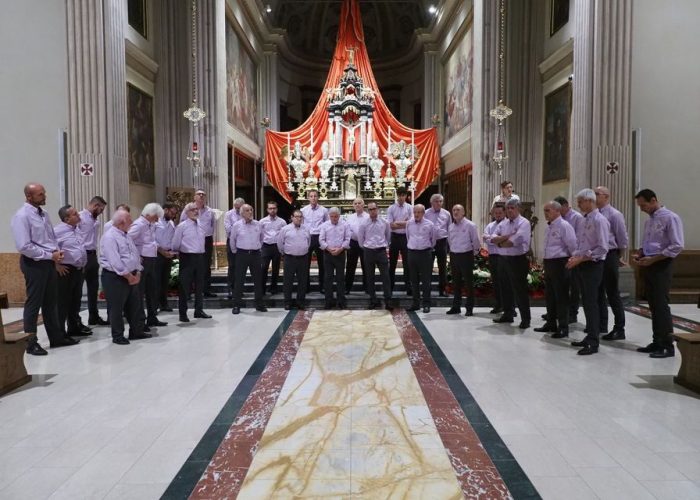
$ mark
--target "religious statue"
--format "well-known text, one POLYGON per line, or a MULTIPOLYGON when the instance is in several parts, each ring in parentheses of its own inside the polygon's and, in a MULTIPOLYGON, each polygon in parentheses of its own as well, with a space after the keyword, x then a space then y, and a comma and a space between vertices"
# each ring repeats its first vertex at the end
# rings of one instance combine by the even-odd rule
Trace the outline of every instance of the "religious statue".
POLYGON ((399 159, 395 162, 397 167, 398 181, 401 182, 405 182, 406 178, 406 174, 407 170, 411 167, 412 163, 410 159, 406 157, 406 149, 403 147, 400 153, 399 159))
POLYGON ((373 174, 375 183, 380 180, 381 176, 381 171, 385 163, 378 157, 379 153, 379 148, 377 142, 373 141, 371 145, 371 159, 369 162, 369 166, 373 174))
POLYGON ((321 174, 321 178, 324 183, 327 180, 330 169, 333 165, 333 161, 329 159, 329 146, 327 141, 324 141, 321 148, 322 152, 322 158, 317 164, 320 170, 321 174))
POLYGON ((301 148, 301 143, 298 141, 295 143, 293 156, 290 164, 295 173, 296 181, 299 182, 303 181, 303 174, 307 164, 303 159, 301 148))

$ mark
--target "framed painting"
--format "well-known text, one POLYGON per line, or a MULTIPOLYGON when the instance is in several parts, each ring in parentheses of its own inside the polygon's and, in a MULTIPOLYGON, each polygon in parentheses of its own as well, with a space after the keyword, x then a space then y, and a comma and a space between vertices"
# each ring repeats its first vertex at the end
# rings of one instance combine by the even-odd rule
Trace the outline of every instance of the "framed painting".
POLYGON ((552 36, 567 23, 569 20, 570 0, 550 0, 550 36, 552 36))
POLYGON ((570 126, 572 91, 571 81, 545 96, 544 147, 542 183, 546 183, 567 180, 569 176, 570 126))
POLYGON ((444 93, 444 138, 445 142, 472 122, 472 84, 473 50, 472 35, 473 31, 470 27, 447 60, 445 64, 444 80, 445 84, 444 93))
POLYGON ((148 38, 147 23, 147 0, 128 0, 128 4, 127 8, 128 14, 128 24, 142 36, 147 39, 148 38))
POLYGON ((241 42, 232 25, 227 21, 226 26, 226 63, 227 121, 257 144, 258 137, 257 100, 257 68, 253 60, 241 42))
POLYGON ((129 182, 151 186, 155 186, 154 143, 153 108, 153 97, 131 84, 127 84, 127 117, 129 182))

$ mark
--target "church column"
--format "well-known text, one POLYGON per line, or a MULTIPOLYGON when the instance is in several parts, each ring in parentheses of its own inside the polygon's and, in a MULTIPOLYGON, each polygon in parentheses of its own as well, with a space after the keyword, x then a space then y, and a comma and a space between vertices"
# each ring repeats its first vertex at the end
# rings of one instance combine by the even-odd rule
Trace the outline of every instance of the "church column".
POLYGON ((426 44, 423 55, 424 59, 424 86, 423 109, 423 124, 424 128, 429 128, 433 127, 432 118, 434 114, 439 114, 440 82, 441 67, 439 60, 437 48, 432 44, 426 44))
MULTIPOLYGON (((264 48, 260 74, 260 89, 262 105, 261 106, 261 119, 267 116, 270 120, 270 128, 273 130, 279 130, 279 107, 278 84, 278 59, 277 48, 273 45, 269 45, 264 48)), ((262 136, 260 142, 263 142, 264 138, 262 136)))
POLYGON ((67 33, 69 126, 68 131, 68 202, 80 208, 95 194, 104 195, 113 206, 114 191, 110 189, 110 181, 107 148, 107 123, 104 46, 107 33, 103 31, 104 12, 102 3, 91 0, 68 0, 66 11, 67 33), (83 163, 94 164, 94 176, 81 176, 79 166, 83 163))

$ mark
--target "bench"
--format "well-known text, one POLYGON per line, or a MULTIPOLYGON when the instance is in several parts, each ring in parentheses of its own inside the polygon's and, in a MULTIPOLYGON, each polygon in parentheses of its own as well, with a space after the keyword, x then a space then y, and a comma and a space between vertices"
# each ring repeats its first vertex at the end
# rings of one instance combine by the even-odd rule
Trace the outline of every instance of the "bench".
POLYGON ((26 348, 26 341, 29 335, 25 333, 6 334, 2 320, 2 314, 0 310, 0 396, 5 394, 31 381, 31 377, 27 372, 24 362, 24 356, 26 348))
POLYGON ((673 377, 675 382, 695 392, 700 393, 700 333, 677 333, 672 336, 676 340, 678 349, 681 354, 681 365, 677 376, 673 377))

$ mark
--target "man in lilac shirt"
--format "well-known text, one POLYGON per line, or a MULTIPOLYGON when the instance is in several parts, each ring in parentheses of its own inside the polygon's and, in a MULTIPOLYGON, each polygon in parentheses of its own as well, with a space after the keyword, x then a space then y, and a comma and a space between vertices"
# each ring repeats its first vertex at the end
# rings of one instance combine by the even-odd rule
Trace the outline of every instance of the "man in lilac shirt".
POLYGON ((240 314, 240 308, 243 304, 242 298, 247 269, 249 269, 253 281, 255 306, 256 310, 260 312, 268 311, 263 302, 263 286, 261 278, 261 251, 263 236, 263 227, 259 221, 253 219, 253 207, 245 203, 240 210, 242 219, 234 224, 231 231, 230 243, 231 251, 236 254, 233 299, 234 303, 231 314, 240 314))
MULTIPOLYGON (((578 212, 571 208, 567 199, 562 196, 554 197, 554 201, 560 203, 561 207, 561 217, 573 227, 575 233, 577 233, 580 225, 583 223, 583 216, 578 212)), ((570 281, 569 304, 569 324, 577 322, 577 318, 580 300, 580 293, 577 280, 572 278, 570 281)))
POLYGON ((645 347, 637 348, 638 352, 649 353, 651 358, 660 358, 671 357, 675 355, 672 336, 673 324, 668 297, 671 283, 673 262, 684 248, 684 236, 682 223, 680 217, 659 203, 655 192, 649 189, 644 189, 635 195, 637 206, 650 217, 645 221, 642 243, 642 247, 633 261, 642 268, 646 295, 651 313, 653 338, 652 343, 645 347))
POLYGON ((462 287, 466 284, 467 290, 466 311, 465 316, 472 316, 474 305, 473 273, 474 267, 474 252, 479 250, 481 245, 476 225, 465 217, 465 208, 458 204, 453 206, 452 213, 454 220, 448 228, 448 241, 450 252, 450 265, 453 277, 454 292, 453 304, 446 314, 461 314, 462 287))
POLYGON ((353 202, 353 207, 355 212, 347 217, 346 221, 351 231, 350 247, 347 253, 347 262, 345 276, 345 293, 349 294, 353 286, 358 260, 359 259, 361 268, 363 272, 362 276, 363 290, 367 292, 367 278, 365 270, 365 266, 364 253, 359 244, 358 237, 359 227, 369 219, 369 215, 364 209, 365 204, 363 198, 356 198, 353 202))
POLYGON ((272 294, 276 294, 278 290, 279 271, 280 267, 281 255, 277 247, 277 238, 280 230, 287 225, 283 219, 277 216, 278 206, 276 201, 269 201, 267 204, 267 213, 269 214, 260 221, 263 231, 263 243, 261 251, 262 265, 262 278, 263 292, 264 294, 267 281, 268 270, 271 262, 272 266, 271 281, 268 291, 272 294))
POLYGON ((145 332, 150 331, 150 327, 166 326, 168 322, 162 322, 157 318, 158 294, 157 260, 158 246, 155 237, 156 222, 163 217, 163 208, 158 203, 149 203, 143 208, 141 216, 130 226, 128 233, 140 253, 143 267, 143 271, 139 285, 142 300, 146 306, 147 312, 145 332))
POLYGON ((393 291, 395 283, 395 275, 399 254, 401 255, 403 270, 403 276, 407 294, 411 296, 412 290, 408 268, 408 253, 407 248, 406 225, 409 220, 413 217, 413 210, 411 205, 405 201, 408 193, 405 187, 396 188, 396 201, 388 209, 386 218, 389 223, 391 230, 391 237, 389 253, 389 273, 392 290, 393 291))
POLYGON ((143 308, 138 287, 141 277, 142 266, 139 252, 134 242, 127 234, 132 222, 131 216, 127 211, 119 210, 113 214, 111 227, 104 233, 100 243, 99 263, 102 268, 102 285, 108 305, 113 343, 120 345, 128 345, 131 340, 150 338, 150 334, 144 333, 143 308), (130 327, 128 340, 124 335, 124 315, 126 316, 130 327))
POLYGON ((608 250, 609 223, 605 217, 601 215, 596 207, 596 195, 592 189, 588 188, 580 191, 577 195, 577 203, 583 215, 584 219, 577 232, 577 248, 566 264, 566 268, 574 271, 574 279, 578 280, 582 298, 584 312, 586 319, 586 337, 581 341, 572 342, 572 346, 582 348, 578 351, 578 355, 590 355, 598 352, 600 327, 599 297, 600 287, 603 276, 603 269, 608 250))
POLYGON ((348 225, 340 219, 340 211, 337 207, 333 207, 327 212, 330 220, 321 225, 319 237, 319 246, 324 253, 325 309, 333 309, 333 286, 335 285, 337 293, 337 307, 343 310, 346 306, 345 293, 345 281, 344 274, 345 270, 346 252, 350 245, 350 237, 351 231, 348 225))
POLYGON ((235 254, 231 251, 230 242, 230 235, 233 225, 241 219, 240 208, 245 204, 245 200, 239 197, 234 200, 233 204, 233 208, 226 212, 224 219, 224 225, 226 236, 227 258, 227 282, 229 287, 228 298, 231 299, 234 284, 235 264, 235 254))
POLYGON ((77 210, 69 205, 59 208, 58 215, 62 222, 53 227, 59 248, 63 252, 64 257, 61 263, 55 265, 58 273, 57 290, 58 318, 62 329, 70 336, 92 335, 92 330, 81 323, 80 312, 82 294, 83 272, 88 260, 87 252, 83 234, 78 227, 80 220, 80 216, 77 210))
POLYGON ((188 300, 193 282, 195 293, 194 291, 195 318, 208 319, 212 317, 203 311, 203 296, 206 272, 205 235, 204 230, 197 220, 199 213, 199 209, 195 203, 189 203, 184 208, 182 214, 184 219, 175 229, 170 246, 172 251, 178 255, 179 263, 179 298, 178 302, 179 320, 184 323, 190 322, 188 315, 188 300))
MULTIPOLYGON (((198 222, 204 231, 205 237, 205 259, 206 265, 205 274, 205 286, 204 297, 215 297, 217 296, 209 290, 211 279, 211 264, 213 252, 213 237, 216 221, 213 210, 206 204, 207 200, 207 193, 202 189, 196 189, 194 197, 194 202, 198 209, 198 222)), ((180 218, 181 221, 185 219, 184 212, 180 218)))
POLYGON ((406 231, 408 255, 407 265, 410 269, 410 281, 413 295, 412 304, 407 311, 417 311, 420 307, 421 290, 422 294, 423 313, 429 313, 431 304, 431 287, 433 263, 432 251, 436 240, 436 232, 433 223, 424 217, 425 207, 421 204, 415 204, 413 208, 413 217, 406 223, 406 231))
POLYGON ((437 259, 439 280, 439 296, 446 296, 445 287, 446 286, 448 242, 448 231, 452 218, 450 212, 443 208, 444 199, 441 194, 436 193, 432 195, 430 199, 431 207, 425 211, 425 218, 433 223, 436 233, 436 241, 432 256, 437 259))
POLYGON ((364 270, 367 274, 367 292, 370 296, 369 309, 374 309, 382 304, 376 299, 375 284, 375 265, 378 269, 381 281, 386 310, 392 310, 392 293, 388 267, 387 250, 391 236, 391 229, 386 219, 379 217, 379 211, 376 202, 370 202, 368 205, 369 219, 358 226, 358 243, 364 252, 365 266, 364 270))
POLYGON ((308 254, 311 238, 307 228, 303 226, 303 216, 300 210, 295 210, 292 215, 292 222, 280 230, 277 237, 278 250, 284 257, 284 274, 283 279, 284 309, 288 310, 292 308, 305 309, 305 297, 307 284, 308 262, 308 254), (292 301, 292 290, 295 277, 297 281, 296 301, 292 301))
POLYGON ((627 264, 621 259, 628 246, 628 238, 624 216, 610 204, 610 190, 604 186, 599 186, 595 189, 596 199, 596 204, 600 213, 607 219, 610 225, 608 245, 608 253, 604 264, 603 279, 599 296, 600 306, 600 332, 607 332, 608 326, 608 308, 605 300, 606 296, 614 316, 614 324, 612 330, 606 335, 602 336, 602 340, 620 340, 625 339, 625 313, 619 290, 619 267, 627 264))
POLYGON ((87 286, 87 293, 88 309, 89 313, 88 320, 88 325, 106 326, 110 324, 100 317, 98 312, 99 274, 99 267, 97 259, 97 237, 98 227, 100 223, 98 219, 103 212, 106 206, 106 201, 100 196, 95 196, 90 201, 87 207, 79 212, 80 220, 78 227, 83 236, 87 253, 87 263, 83 271, 84 281, 87 286))
MULTIPOLYGON (((489 255, 488 259, 492 285, 494 290, 494 306, 489 314, 496 314, 503 313, 503 288, 510 285, 507 283, 503 283, 503 277, 501 272, 502 264, 500 261, 500 255, 498 246, 491 241, 492 237, 496 236, 496 229, 505 217, 505 206, 501 203, 495 203, 491 209, 491 215, 493 219, 484 229, 483 240, 489 255)), ((510 315, 514 315, 514 311, 510 311, 510 315)))
POLYGON ((544 326, 533 330, 537 332, 551 332, 553 338, 561 338, 568 337, 570 272, 566 267, 567 262, 576 249, 577 243, 574 228, 561 217, 561 205, 555 201, 550 201, 544 205, 544 214, 548 225, 545 232, 544 263, 545 287, 547 314, 547 320, 544 326))
POLYGON ((531 233, 531 226, 529 221, 520 214, 520 201, 512 198, 506 204, 506 217, 496 228, 495 235, 491 239, 491 243, 496 244, 499 248, 500 259, 504 276, 502 291, 504 312, 502 317, 492 320, 497 323, 512 323, 514 307, 513 303, 517 304, 521 316, 520 329, 526 329, 530 327, 531 316, 527 278, 529 270, 529 260, 527 256, 530 247, 531 233))
POLYGON ((39 310, 42 312, 43 322, 52 347, 71 345, 79 342, 72 338, 65 336, 58 319, 57 306, 57 275, 55 265, 63 260, 64 255, 59 249, 51 222, 47 213, 41 208, 46 202, 46 192, 41 184, 30 183, 24 187, 25 202, 12 218, 11 226, 16 248, 21 255, 20 268, 25 278, 26 290, 26 298, 23 314, 23 331, 28 334, 27 353, 33 355, 47 355, 46 351, 39 345, 37 337, 37 325, 39 310))
POLYGON ((168 302, 168 291, 171 274, 172 264, 175 254, 172 250, 172 241, 175 230, 175 223, 178 213, 178 207, 175 203, 169 202, 163 203, 163 217, 156 223, 155 230, 155 237, 158 249, 156 272, 158 288, 158 299, 161 312, 173 312, 168 302))
POLYGON ((309 204, 301 209, 303 217, 303 224, 307 229, 311 236, 311 243, 308 255, 308 264, 309 270, 308 274, 307 291, 310 291, 310 268, 313 254, 315 254, 318 268, 319 291, 324 294, 324 253, 320 247, 319 238, 321 225, 329 220, 328 209, 318 204, 319 195, 317 190, 309 190, 307 196, 309 204))

